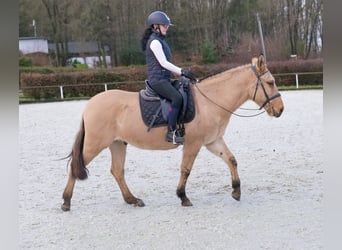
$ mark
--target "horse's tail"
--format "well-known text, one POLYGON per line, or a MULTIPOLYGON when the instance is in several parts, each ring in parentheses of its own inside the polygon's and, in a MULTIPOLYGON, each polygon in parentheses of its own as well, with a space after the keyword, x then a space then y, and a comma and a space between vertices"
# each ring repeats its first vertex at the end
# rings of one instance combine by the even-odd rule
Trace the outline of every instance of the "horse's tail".
POLYGON ((74 144, 71 152, 69 156, 71 160, 71 169, 73 177, 77 178, 81 180, 85 180, 88 176, 88 170, 85 165, 84 163, 83 156, 84 136, 85 136, 84 121, 82 117, 80 128, 76 136, 74 144))

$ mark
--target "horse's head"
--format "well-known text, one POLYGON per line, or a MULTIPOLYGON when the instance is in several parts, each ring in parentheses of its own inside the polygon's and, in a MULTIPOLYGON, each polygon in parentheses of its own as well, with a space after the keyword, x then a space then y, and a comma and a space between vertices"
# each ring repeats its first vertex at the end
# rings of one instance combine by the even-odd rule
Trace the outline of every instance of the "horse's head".
POLYGON ((250 98, 260 106, 260 109, 264 108, 270 116, 278 117, 282 114, 284 107, 282 99, 280 93, 279 93, 275 82, 275 78, 273 76, 267 68, 263 54, 261 54, 257 57, 252 57, 252 69, 256 76, 256 82, 253 89, 250 94, 250 98))

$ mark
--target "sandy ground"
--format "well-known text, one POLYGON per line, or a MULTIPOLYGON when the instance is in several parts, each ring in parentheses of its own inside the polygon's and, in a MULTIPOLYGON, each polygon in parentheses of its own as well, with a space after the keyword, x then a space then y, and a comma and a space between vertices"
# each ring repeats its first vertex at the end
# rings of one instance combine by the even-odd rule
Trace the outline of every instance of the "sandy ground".
MULTIPOLYGON (((242 192, 241 202, 235 201, 231 196, 231 180, 227 165, 203 148, 197 158, 188 181, 187 193, 194 207, 182 207, 175 193, 178 181, 182 147, 168 151, 146 151, 129 146, 126 163, 126 179, 133 193, 144 201, 146 206, 142 208, 130 206, 123 201, 119 188, 109 171, 110 165, 109 150, 105 150, 89 164, 90 176, 86 181, 77 181, 70 212, 63 212, 60 208, 63 190, 67 179, 66 160, 57 160, 68 154, 79 126, 80 116, 87 101, 76 101, 20 105, 19 111, 19 219, 20 249, 206 249, 323 249, 323 160, 323 90, 282 92, 285 110, 281 118, 271 118, 264 114, 251 118, 232 117, 225 135, 225 140, 238 161, 242 192)), ((248 102, 243 106, 254 107, 254 103, 248 102)))

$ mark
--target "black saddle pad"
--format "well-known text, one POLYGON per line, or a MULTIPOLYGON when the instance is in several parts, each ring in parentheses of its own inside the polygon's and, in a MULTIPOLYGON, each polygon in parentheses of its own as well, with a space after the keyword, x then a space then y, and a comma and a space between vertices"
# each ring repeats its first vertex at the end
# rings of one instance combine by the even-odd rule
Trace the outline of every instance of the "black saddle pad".
MULTIPOLYGON (((154 127, 167 126, 167 121, 164 117, 162 113, 161 103, 161 99, 158 97, 152 97, 147 94, 145 89, 139 92, 139 100, 142 118, 146 126, 153 128, 154 127)), ((191 122, 195 116, 195 106, 191 88, 189 85, 187 93, 187 106, 183 118, 179 117, 178 124, 191 122)))

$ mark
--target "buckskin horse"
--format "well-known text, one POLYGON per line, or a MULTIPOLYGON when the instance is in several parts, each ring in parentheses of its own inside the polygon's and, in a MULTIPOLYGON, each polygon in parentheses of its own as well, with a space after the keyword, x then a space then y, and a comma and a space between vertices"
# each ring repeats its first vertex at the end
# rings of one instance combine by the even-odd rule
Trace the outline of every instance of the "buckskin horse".
MULTIPOLYGON (((186 185, 195 159, 201 147, 205 146, 210 152, 219 157, 228 165, 230 171, 232 184, 232 197, 236 200, 240 200, 241 192, 236 159, 225 143, 223 137, 230 118, 234 111, 248 100, 253 100, 260 108, 265 110, 269 116, 278 117, 282 114, 284 107, 282 99, 276 85, 274 77, 267 68, 264 56, 260 55, 252 58, 251 63, 233 68, 205 79, 191 86, 195 104, 196 115, 192 121, 185 124, 186 133, 184 138, 182 159, 180 169, 180 177, 176 192, 181 201, 182 206, 193 206, 186 194, 186 185)), ((80 128, 77 134, 69 157, 70 165, 67 182, 63 194, 64 202, 61 207, 63 211, 70 211, 71 200, 76 179, 85 180, 88 176, 88 171, 86 167, 104 148, 109 148, 111 153, 111 172, 118 184, 125 202, 140 207, 145 205, 143 201, 132 194, 125 181, 124 168, 127 145, 130 144, 142 149, 155 150, 165 150, 174 149, 179 146, 165 141, 167 127, 163 126, 147 131, 147 127, 143 122, 140 111, 138 93, 119 90, 110 90, 96 95, 89 100, 83 112, 80 128)))

